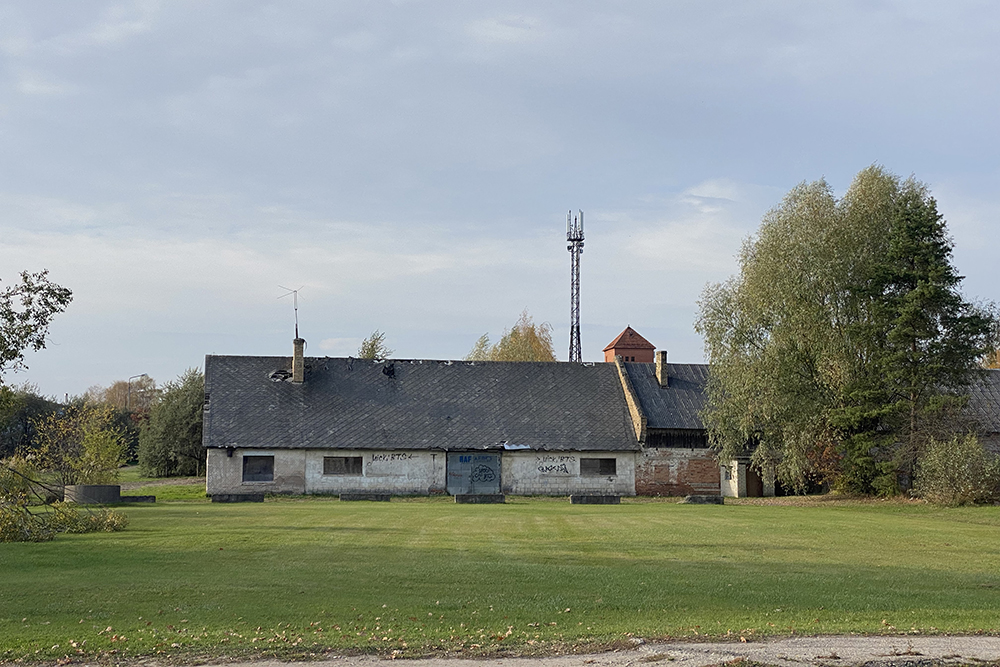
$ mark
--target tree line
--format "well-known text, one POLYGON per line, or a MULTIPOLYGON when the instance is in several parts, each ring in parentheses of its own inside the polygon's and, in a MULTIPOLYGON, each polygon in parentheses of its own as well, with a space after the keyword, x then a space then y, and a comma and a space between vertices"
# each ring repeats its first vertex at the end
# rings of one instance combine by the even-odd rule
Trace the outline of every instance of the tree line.
POLYGON ((844 196, 836 199, 825 180, 798 185, 764 218, 755 236, 745 242, 739 255, 739 273, 725 282, 708 286, 700 299, 696 328, 703 336, 711 369, 704 420, 723 461, 750 454, 755 466, 776 466, 780 483, 802 490, 812 483, 859 493, 889 495, 910 489, 920 478, 920 464, 945 443, 955 452, 964 451, 953 438, 976 431, 966 409, 970 387, 982 378, 982 362, 998 348, 998 319, 994 305, 974 303, 963 297, 945 221, 927 187, 913 178, 902 179, 875 165, 858 173, 844 196))
POLYGON ((58 484, 104 484, 117 482, 119 467, 137 463, 142 474, 149 477, 188 476, 204 475, 205 459, 201 435, 204 377, 200 370, 190 369, 175 380, 158 387, 152 378, 145 377, 122 390, 127 381, 118 381, 107 387, 91 387, 85 394, 60 402, 44 397, 30 384, 7 388, 0 416, 0 459, 30 462, 35 470, 48 474, 58 484))

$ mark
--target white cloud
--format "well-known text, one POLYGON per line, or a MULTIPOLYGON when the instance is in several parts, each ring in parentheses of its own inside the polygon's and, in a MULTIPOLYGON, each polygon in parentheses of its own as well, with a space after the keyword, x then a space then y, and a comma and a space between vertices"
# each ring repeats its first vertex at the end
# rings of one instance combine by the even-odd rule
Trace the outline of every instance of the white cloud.
POLYGON ((107 45, 119 43, 153 30, 156 17, 160 9, 160 3, 155 0, 136 0, 132 2, 114 5, 107 9, 99 20, 88 30, 87 37, 95 43, 107 45))
POLYGON ((521 15, 505 15, 470 21, 465 28, 466 33, 479 42, 487 44, 513 44, 539 40, 543 38, 545 34, 540 20, 536 17, 521 15))
POLYGON ((77 92, 77 86, 64 81, 60 81, 42 72, 26 70, 22 70, 18 75, 17 90, 22 94, 34 96, 67 96, 77 92))

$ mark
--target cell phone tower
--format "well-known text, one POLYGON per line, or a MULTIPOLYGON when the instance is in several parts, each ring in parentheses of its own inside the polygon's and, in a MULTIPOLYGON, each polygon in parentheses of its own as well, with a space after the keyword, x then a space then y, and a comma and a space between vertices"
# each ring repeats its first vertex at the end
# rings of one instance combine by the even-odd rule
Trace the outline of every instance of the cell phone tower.
POLYGON ((578 216, 575 220, 570 210, 567 216, 567 248, 571 255, 571 319, 569 353, 569 362, 582 362, 580 331, 580 257, 583 251, 584 243, 583 212, 578 210, 578 216))

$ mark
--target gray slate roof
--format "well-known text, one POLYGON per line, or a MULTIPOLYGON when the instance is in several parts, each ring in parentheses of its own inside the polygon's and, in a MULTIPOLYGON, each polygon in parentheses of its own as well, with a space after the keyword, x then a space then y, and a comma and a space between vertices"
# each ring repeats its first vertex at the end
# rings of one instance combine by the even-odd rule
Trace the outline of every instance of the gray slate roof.
POLYGON ((467 450, 491 448, 596 451, 631 451, 640 449, 631 427, 621 385, 614 364, 394 360, 383 362, 345 358, 306 358, 305 382, 299 385, 271 379, 272 372, 290 370, 290 357, 207 356, 204 444, 208 447, 467 450), (392 377, 385 373, 391 365, 392 377))
POLYGON ((979 428, 986 433, 1000 433, 1000 370, 985 370, 982 380, 971 384, 968 411, 976 421, 979 428))
POLYGON ((701 430, 705 428, 699 415, 705 405, 705 387, 708 377, 709 366, 705 364, 667 364, 669 381, 667 387, 660 387, 655 375, 655 363, 625 362, 625 367, 642 409, 647 418, 647 428, 658 429, 688 429, 701 430))
MULTIPOLYGON (((626 362, 625 366, 647 419, 647 428, 668 429, 704 429, 699 413, 704 409, 706 400, 705 388, 708 378, 709 368, 708 364, 668 364, 669 387, 660 388, 655 376, 655 364, 626 362)), ((986 370, 981 381, 974 382, 969 388, 968 412, 982 431, 988 433, 1000 433, 1000 370, 986 370)))

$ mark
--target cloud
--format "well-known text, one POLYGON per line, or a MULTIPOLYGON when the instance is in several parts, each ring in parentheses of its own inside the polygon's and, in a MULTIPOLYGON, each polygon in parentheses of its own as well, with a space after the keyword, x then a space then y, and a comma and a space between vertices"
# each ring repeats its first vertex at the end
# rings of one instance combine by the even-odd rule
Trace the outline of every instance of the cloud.
POLYGON ((327 356, 349 356, 356 353, 363 339, 354 337, 347 338, 329 338, 321 340, 319 344, 319 349, 330 354, 327 356))
POLYGON ((522 43, 542 39, 545 35, 540 18, 522 15, 506 15, 504 16, 496 16, 469 22, 465 28, 465 32, 475 40, 481 43, 490 44, 509 44, 522 43))
POLYGON ((78 86, 53 78, 43 72, 23 70, 17 75, 17 90, 23 94, 33 96, 67 96, 78 92, 78 86))
POLYGON ((135 0, 132 2, 113 5, 106 10, 98 21, 90 27, 86 34, 90 41, 97 44, 108 45, 117 44, 135 37, 152 31, 155 24, 154 20, 160 10, 160 3, 155 0, 135 0))

